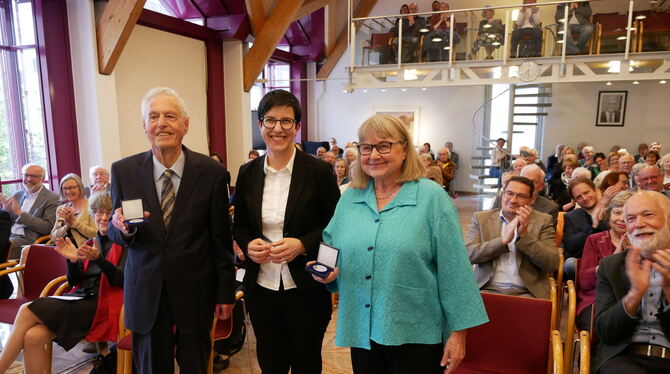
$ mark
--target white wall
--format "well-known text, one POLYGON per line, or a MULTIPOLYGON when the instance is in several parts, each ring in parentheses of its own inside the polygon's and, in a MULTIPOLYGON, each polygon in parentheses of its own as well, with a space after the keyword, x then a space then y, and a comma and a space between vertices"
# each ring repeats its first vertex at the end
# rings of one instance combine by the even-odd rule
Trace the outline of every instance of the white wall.
POLYGON ((556 144, 562 143, 574 147, 583 141, 594 146, 597 151, 608 152, 611 146, 617 144, 636 154, 638 144, 644 142, 648 144, 653 141, 660 141, 664 146, 665 152, 670 151, 670 134, 669 130, 670 114, 670 107, 668 99, 670 95, 670 84, 661 85, 656 81, 641 81, 638 86, 628 82, 613 82, 613 86, 607 86, 603 83, 554 84, 552 88, 552 106, 549 110, 545 126, 544 149, 543 159, 552 154, 556 144), (598 91, 628 91, 627 108, 624 127, 599 127, 595 126, 598 97, 598 91))
POLYGON ((121 155, 125 157, 149 149, 149 144, 143 132, 140 108, 140 102, 146 91, 155 86, 165 86, 175 89, 187 103, 190 122, 189 132, 184 139, 183 143, 192 150, 208 154, 206 74, 206 54, 204 42, 162 31, 137 25, 134 29, 115 68, 115 74, 118 109, 119 132, 121 137, 121 155))

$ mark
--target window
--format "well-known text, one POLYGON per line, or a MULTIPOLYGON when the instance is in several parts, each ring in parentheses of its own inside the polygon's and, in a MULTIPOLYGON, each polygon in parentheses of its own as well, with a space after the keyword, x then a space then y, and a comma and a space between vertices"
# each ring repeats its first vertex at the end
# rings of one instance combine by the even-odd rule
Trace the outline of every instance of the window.
POLYGON ((266 64, 264 69, 258 77, 258 81, 263 83, 258 83, 253 86, 250 92, 251 110, 256 110, 261 99, 268 92, 277 89, 282 89, 291 92, 290 83, 290 64, 281 62, 271 61, 266 64))
POLYGON ((3 78, 0 82, 0 185, 5 193, 12 193, 21 188, 21 167, 27 163, 35 163, 47 168, 47 151, 45 141, 45 129, 40 78, 37 62, 37 51, 35 37, 35 26, 32 2, 28 0, 0 0, 0 74, 3 78))

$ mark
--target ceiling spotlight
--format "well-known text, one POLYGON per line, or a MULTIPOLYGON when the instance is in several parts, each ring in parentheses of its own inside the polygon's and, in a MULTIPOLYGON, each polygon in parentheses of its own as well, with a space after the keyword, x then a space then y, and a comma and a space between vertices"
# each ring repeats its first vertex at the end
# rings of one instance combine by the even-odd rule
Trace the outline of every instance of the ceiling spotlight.
POLYGON ((363 93, 367 93, 368 91, 369 90, 365 89, 364 88, 363 93))
POLYGON ((431 39, 431 41, 437 43, 442 42, 442 38, 438 37, 435 37, 431 39))
POLYGON ((424 27, 420 29, 419 28, 419 32, 424 33, 426 33, 430 31, 431 30, 425 27, 424 27))
POLYGON ((563 40, 561 39, 559 40, 557 40, 556 43, 559 44, 563 43, 563 40))
POLYGON ((646 15, 639 15, 634 18, 637 20, 642 20, 647 18, 646 15))
POLYGON ((562 18, 557 21, 559 23, 564 23, 565 22, 565 18, 562 18))
POLYGON ((612 84, 612 82, 607 82, 606 84, 607 86, 611 86, 612 84))
POLYGON ((406 92, 407 88, 401 88, 402 93, 403 92, 406 92))
POLYGON ((639 85, 639 81, 633 81, 632 84, 635 85, 639 85))
MULTIPOLYGON (((420 89, 423 91, 427 91, 427 89, 428 88, 424 87, 420 89)), ((663 82, 665 82, 664 80, 663 82)))
POLYGON ((450 48, 450 46, 446 45, 448 46, 444 46, 443 49, 445 50, 449 50, 450 48))
POLYGON ((666 80, 662 80, 658 83, 662 84, 666 84, 668 82, 666 80))
POLYGON ((493 39, 497 37, 496 36, 495 34, 489 34, 488 37, 489 38, 493 39))

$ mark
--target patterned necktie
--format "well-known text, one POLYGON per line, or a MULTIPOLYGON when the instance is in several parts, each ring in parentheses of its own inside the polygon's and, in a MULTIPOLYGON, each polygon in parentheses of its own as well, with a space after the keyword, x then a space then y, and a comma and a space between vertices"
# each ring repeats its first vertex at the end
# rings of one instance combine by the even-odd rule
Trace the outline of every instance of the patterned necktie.
POLYGON ((171 178, 174 173, 171 169, 166 169, 163 174, 163 182, 161 196, 161 209, 163 213, 163 220, 166 227, 168 226, 174 206, 175 198, 175 194, 174 185, 171 178))

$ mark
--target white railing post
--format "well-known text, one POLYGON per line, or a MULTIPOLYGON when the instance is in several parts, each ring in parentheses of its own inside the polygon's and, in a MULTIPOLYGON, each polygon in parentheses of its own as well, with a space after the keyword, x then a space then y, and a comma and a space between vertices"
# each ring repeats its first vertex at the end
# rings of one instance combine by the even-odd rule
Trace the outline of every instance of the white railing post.
POLYGON ((630 46, 631 44, 632 22, 633 17, 634 1, 632 0, 629 1, 628 20, 627 24, 626 41, 625 54, 624 59, 627 60, 629 59, 630 46))

